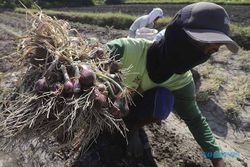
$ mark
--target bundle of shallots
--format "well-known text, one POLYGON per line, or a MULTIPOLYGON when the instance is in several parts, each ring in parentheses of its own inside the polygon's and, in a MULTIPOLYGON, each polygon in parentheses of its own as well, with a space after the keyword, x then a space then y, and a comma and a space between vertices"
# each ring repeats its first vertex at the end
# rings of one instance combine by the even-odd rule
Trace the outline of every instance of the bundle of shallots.
POLYGON ((121 134, 125 135, 126 131, 126 127, 121 118, 129 112, 128 107, 131 103, 130 91, 123 82, 122 78, 129 73, 129 69, 120 69, 120 62, 109 56, 109 51, 103 47, 100 43, 91 44, 87 38, 83 36, 74 29, 71 29, 69 25, 66 21, 54 19, 40 12, 36 14, 31 14, 32 22, 32 28, 28 31, 27 35, 21 38, 18 47, 18 52, 21 64, 27 68, 26 74, 22 78, 22 82, 4 103, 2 103, 0 117, 0 132, 3 137, 13 139, 25 135, 25 137, 38 136, 46 139, 52 136, 59 141, 68 144, 80 143, 84 147, 102 131, 108 131, 119 130, 121 134))

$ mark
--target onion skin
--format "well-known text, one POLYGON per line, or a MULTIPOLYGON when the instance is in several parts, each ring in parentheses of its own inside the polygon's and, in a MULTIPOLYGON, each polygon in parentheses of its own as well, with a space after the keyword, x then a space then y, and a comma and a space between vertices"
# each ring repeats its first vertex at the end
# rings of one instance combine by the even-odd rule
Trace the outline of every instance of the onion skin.
POLYGON ((72 88, 74 88, 73 83, 69 80, 65 82, 64 85, 64 92, 67 93, 72 93, 74 89, 72 88))
POLYGON ((35 86, 35 90, 39 92, 44 92, 48 91, 48 85, 45 77, 42 78, 37 81, 36 80, 35 86))
POLYGON ((74 77, 75 77, 72 82, 73 82, 73 92, 75 93, 79 93, 81 90, 81 86, 79 81, 80 75, 79 67, 77 65, 73 65, 73 67, 75 71, 74 77))
POLYGON ((103 92, 107 91, 107 88, 105 84, 100 83, 98 84, 97 84, 96 88, 97 86, 97 89, 101 92, 103 92))
POLYGON ((118 72, 119 72, 120 66, 119 68, 119 63, 117 62, 113 62, 110 64, 110 68, 109 71, 110 69, 110 74, 114 74, 118 72))
POLYGON ((103 48, 99 47, 94 48, 96 49, 96 52, 95 53, 97 58, 101 59, 104 58, 104 52, 103 48))
POLYGON ((75 90, 72 89, 74 88, 73 84, 70 80, 67 70, 67 68, 63 65, 61 65, 61 70, 63 74, 65 82, 64 83, 63 92, 67 94, 70 93, 71 93, 75 90))
POLYGON ((50 87, 50 91, 55 92, 59 92, 61 90, 62 86, 60 83, 53 83, 50 87))
POLYGON ((108 97, 109 92, 108 91, 107 86, 104 84, 100 83, 96 85, 96 88, 104 95, 108 97))
POLYGON ((106 96, 103 94, 97 89, 95 89, 93 94, 94 98, 93 96, 94 100, 94 107, 98 109, 109 107, 108 106, 107 96, 106 96))
POLYGON ((81 91, 81 87, 80 83, 78 79, 77 79, 73 81, 73 92, 75 93, 79 93, 81 91))
POLYGON ((88 88, 94 85, 94 84, 96 80, 96 74, 91 69, 87 68, 83 68, 80 73, 80 76, 79 81, 82 87, 84 88, 88 88))
POLYGON ((60 67, 64 77, 65 82, 66 81, 70 80, 67 70, 67 69, 64 65, 60 65, 62 66, 60 67))

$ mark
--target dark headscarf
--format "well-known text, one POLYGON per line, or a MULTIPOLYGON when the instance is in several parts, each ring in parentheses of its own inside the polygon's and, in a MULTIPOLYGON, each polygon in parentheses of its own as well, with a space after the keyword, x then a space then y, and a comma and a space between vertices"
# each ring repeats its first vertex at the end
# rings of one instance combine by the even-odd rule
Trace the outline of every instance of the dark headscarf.
POLYGON ((174 73, 181 74, 186 72, 194 67, 199 64, 203 63, 209 59, 209 55, 205 55, 196 45, 194 45, 190 38, 178 23, 178 19, 179 17, 178 12, 177 14, 171 23, 167 27, 165 33, 165 38, 158 42, 156 42, 150 47, 147 53, 147 69, 149 76, 153 82, 158 83, 164 82, 171 77, 174 73))

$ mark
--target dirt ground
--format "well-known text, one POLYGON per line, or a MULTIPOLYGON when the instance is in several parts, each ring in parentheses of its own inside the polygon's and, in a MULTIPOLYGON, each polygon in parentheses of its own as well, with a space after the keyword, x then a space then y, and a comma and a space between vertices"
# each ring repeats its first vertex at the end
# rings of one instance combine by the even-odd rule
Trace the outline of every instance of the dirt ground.
MULTIPOLYGON (((98 144, 93 144, 89 151, 82 155, 74 166, 89 167, 151 167, 155 166, 162 167, 174 166, 187 167, 206 167, 211 166, 210 162, 202 156, 202 151, 192 136, 184 122, 179 119, 172 113, 169 118, 161 123, 161 125, 154 124, 146 127, 140 131, 140 135, 145 145, 145 150, 142 158, 132 158, 127 156, 125 152, 126 142, 119 134, 114 134, 110 135, 105 133, 96 140, 98 144)), ((242 105, 244 106, 240 120, 235 118, 229 117, 225 113, 218 102, 218 98, 219 94, 210 97, 207 101, 199 103, 203 113, 206 117, 219 143, 225 152, 238 152, 242 155, 238 157, 225 157, 226 162, 228 167, 245 167, 250 166, 250 104, 249 99, 242 105)), ((6 88, 11 88, 15 86, 23 72, 22 70, 15 66, 16 56, 10 54, 16 49, 16 37, 25 32, 26 28, 24 15, 7 12, 0 12, 0 89, 1 95, 7 94, 6 88)), ((0 152, 0 166, 35 166, 35 164, 39 166, 62 166, 64 160, 68 158, 67 155, 56 154, 49 154, 47 150, 50 145, 43 145, 39 151, 32 149, 36 144, 29 143, 24 146, 15 148, 14 152, 7 153, 5 152, 0 152)), ((103 43, 109 40, 126 36, 126 31, 112 29, 75 23, 69 23, 74 27, 78 29, 82 34, 92 38, 96 38, 103 43)), ((249 76, 249 60, 250 51, 243 51, 247 57, 245 58, 248 62, 240 60, 243 56, 235 57, 237 55, 229 55, 229 60, 223 64, 220 58, 216 58, 210 62, 215 66, 222 67, 227 70, 230 75, 235 76, 245 75, 249 76)), ((202 79, 199 75, 199 68, 195 69, 198 73, 196 78, 197 86, 197 92, 204 83, 202 79)), ((224 48, 217 54, 226 54, 228 53, 224 48)))

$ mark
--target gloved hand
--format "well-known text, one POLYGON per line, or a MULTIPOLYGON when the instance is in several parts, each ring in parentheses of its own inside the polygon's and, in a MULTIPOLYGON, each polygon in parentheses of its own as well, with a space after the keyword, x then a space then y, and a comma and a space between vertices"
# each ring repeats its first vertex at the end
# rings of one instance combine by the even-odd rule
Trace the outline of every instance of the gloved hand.
POLYGON ((127 154, 128 156, 132 156, 137 158, 143 156, 144 151, 144 147, 142 142, 139 136, 139 131, 137 130, 132 130, 129 135, 128 138, 127 154))

